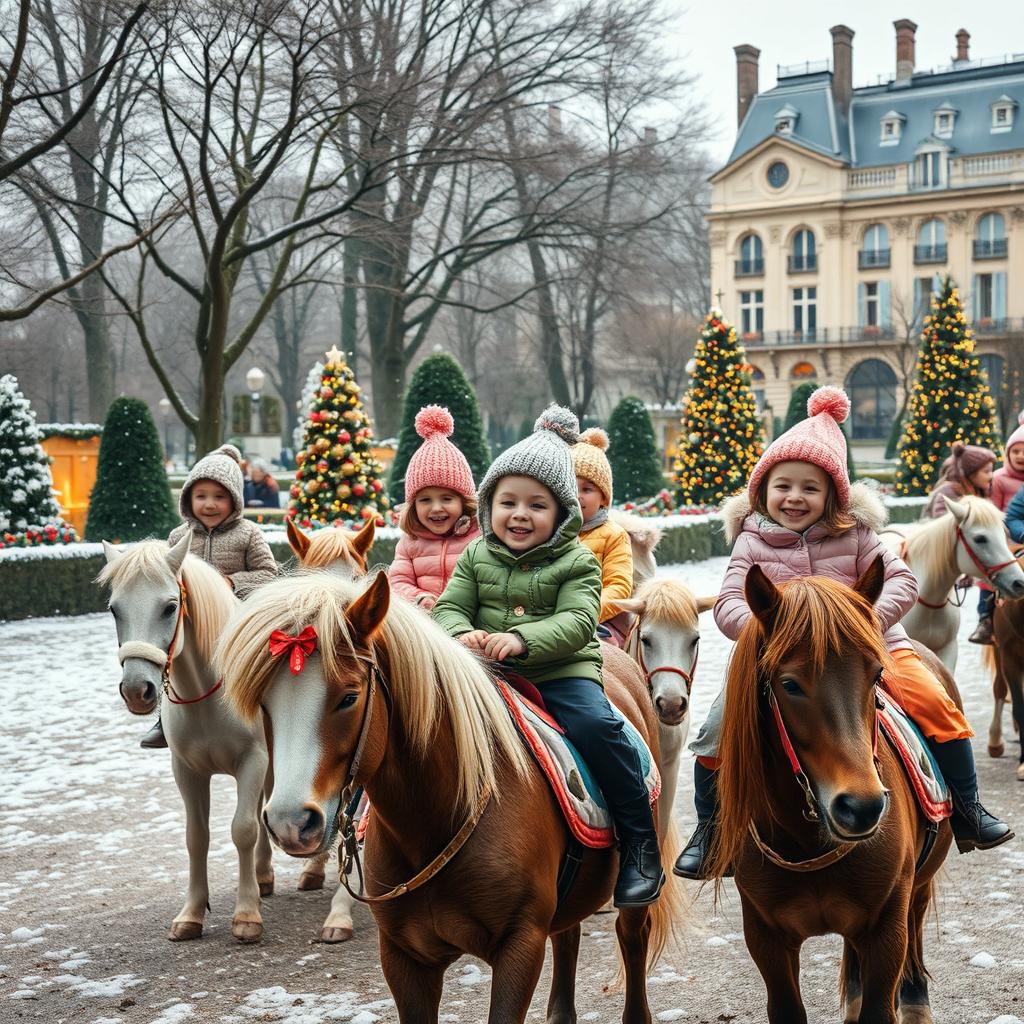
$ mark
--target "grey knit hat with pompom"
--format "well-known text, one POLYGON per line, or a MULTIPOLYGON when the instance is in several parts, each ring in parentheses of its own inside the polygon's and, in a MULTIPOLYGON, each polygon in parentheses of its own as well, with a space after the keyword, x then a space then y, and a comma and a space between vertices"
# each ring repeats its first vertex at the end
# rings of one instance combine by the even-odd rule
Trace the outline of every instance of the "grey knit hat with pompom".
POLYGON ((570 447, 579 441, 579 421, 571 410, 553 404, 543 411, 534 424, 534 432, 499 455, 489 467, 479 488, 479 518, 482 531, 485 535, 490 533, 490 504, 496 484, 500 478, 513 475, 528 476, 541 482, 551 490, 563 511, 562 526, 556 533, 563 536, 567 522, 577 518, 582 522, 574 467, 570 447))
POLYGON ((234 445, 224 444, 198 461, 191 470, 182 488, 179 500, 179 509, 183 518, 192 517, 191 490, 196 481, 203 479, 211 480, 223 486, 232 497, 235 515, 241 515, 244 505, 244 481, 240 463, 242 458, 240 451, 234 445))

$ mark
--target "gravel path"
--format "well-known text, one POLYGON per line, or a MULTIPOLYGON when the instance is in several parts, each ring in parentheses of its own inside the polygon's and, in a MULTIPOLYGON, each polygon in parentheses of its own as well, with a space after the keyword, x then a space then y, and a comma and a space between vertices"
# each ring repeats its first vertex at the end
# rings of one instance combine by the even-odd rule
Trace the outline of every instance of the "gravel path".
MULTIPOLYGON (((236 860, 228 829, 234 799, 230 779, 215 780, 210 864, 212 908, 202 941, 171 945, 163 936, 181 901, 187 876, 182 810, 164 752, 142 752, 136 745, 147 724, 126 714, 117 695, 116 641, 108 615, 0 624, 0 775, 4 780, 0 810, 0 1021, 166 1024, 196 1021, 372 1024, 398 1021, 378 964, 375 932, 367 910, 356 908, 356 937, 340 947, 313 942, 328 908, 330 892, 300 893, 294 889, 302 864, 277 855, 277 895, 264 902, 265 939, 257 946, 241 947, 229 935, 236 860), (74 667, 70 673, 53 670, 46 654, 59 650, 74 667)), ((960 858, 952 854, 940 886, 938 920, 929 928, 928 956, 936 1021, 1024 1024, 1024 844, 1019 840, 997 851, 960 858)), ((670 952, 650 980, 651 1007, 658 1021, 764 1021, 764 988, 742 942, 739 900, 729 887, 719 908, 695 885, 688 890, 694 899, 679 948, 670 952)), ((961 641, 960 685, 980 740, 976 744, 983 795, 990 807, 1024 826, 1024 785, 1015 781, 1016 743, 1000 762, 987 758, 983 741, 990 712, 989 683, 976 648, 963 641, 975 618, 968 611, 961 641)), ((578 984, 580 1021, 612 1022, 621 1016, 621 995, 601 993, 615 971, 614 918, 601 914, 585 923, 578 984)), ((841 1021, 836 990, 840 942, 821 938, 804 946, 802 985, 811 1021, 841 1021)), ((449 970, 441 1020, 471 1024, 485 1020, 490 974, 485 965, 467 958, 449 970)), ((701 720, 723 675, 728 646, 706 615, 694 716, 701 720)), ((701 592, 714 592, 727 560, 667 568, 701 592)), ((693 823, 690 762, 685 762, 676 811, 683 834, 693 823)), ((549 975, 545 971, 528 1020, 542 1022, 549 975)))

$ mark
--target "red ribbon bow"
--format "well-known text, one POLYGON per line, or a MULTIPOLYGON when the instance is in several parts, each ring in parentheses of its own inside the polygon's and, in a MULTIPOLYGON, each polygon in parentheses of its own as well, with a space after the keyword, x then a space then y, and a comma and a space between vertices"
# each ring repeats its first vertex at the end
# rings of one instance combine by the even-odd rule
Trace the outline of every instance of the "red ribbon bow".
POLYGON ((269 650, 271 655, 276 657, 289 651, 289 667, 292 674, 297 675, 303 670, 305 659, 315 651, 317 643, 317 634, 313 625, 308 625, 297 635, 290 635, 280 630, 274 630, 269 639, 269 650))

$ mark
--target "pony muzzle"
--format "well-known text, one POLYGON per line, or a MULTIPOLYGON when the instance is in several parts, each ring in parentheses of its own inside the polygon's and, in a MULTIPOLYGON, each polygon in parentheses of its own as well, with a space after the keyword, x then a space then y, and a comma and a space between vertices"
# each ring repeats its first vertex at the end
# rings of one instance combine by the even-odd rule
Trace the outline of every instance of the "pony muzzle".
POLYGON ((128 641, 120 646, 117 653, 118 659, 123 669, 123 676, 119 686, 119 692, 126 706, 131 713, 139 716, 150 714, 157 706, 159 699, 159 676, 156 681, 146 676, 152 672, 142 665, 125 665, 130 661, 154 664, 161 672, 167 660, 167 654, 156 646, 144 641, 128 641))
POLYGON ((827 825, 831 832, 838 838, 846 842, 863 841, 873 836, 878 829, 888 807, 889 792, 886 788, 877 793, 863 796, 847 793, 839 793, 828 802, 827 809, 827 825))
POLYGON ((324 811, 316 803, 306 803, 302 807, 290 812, 277 812, 270 803, 263 812, 264 821, 271 839, 280 849, 291 856, 306 857, 317 855, 322 851, 327 834, 327 821, 324 811))

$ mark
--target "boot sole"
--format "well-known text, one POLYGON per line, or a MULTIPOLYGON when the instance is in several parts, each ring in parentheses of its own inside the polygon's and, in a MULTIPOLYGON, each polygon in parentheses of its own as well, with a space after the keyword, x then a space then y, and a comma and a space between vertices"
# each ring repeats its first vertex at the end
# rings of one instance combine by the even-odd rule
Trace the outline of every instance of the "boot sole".
POLYGON ((142 740, 139 745, 143 749, 164 749, 168 748, 168 744, 165 738, 163 741, 150 741, 142 740))
POLYGON ((964 854, 972 852, 975 850, 990 850, 1002 845, 1014 838, 1016 833, 1009 831, 1008 833, 996 840, 986 844, 982 844, 969 839, 962 840, 954 839, 959 853, 964 854))
POLYGON ((662 873, 661 879, 656 893, 649 899, 642 901, 619 902, 618 900, 613 901, 613 907, 618 908, 641 907, 648 906, 656 902, 659 898, 666 882, 666 876, 662 873))

